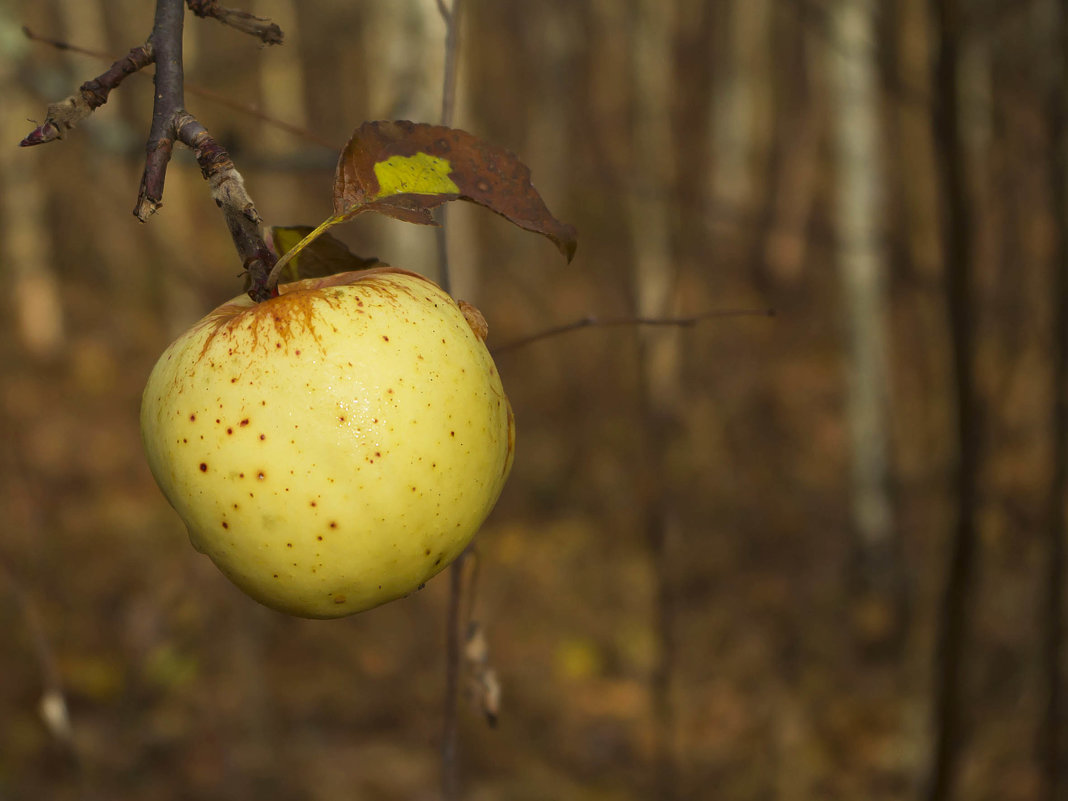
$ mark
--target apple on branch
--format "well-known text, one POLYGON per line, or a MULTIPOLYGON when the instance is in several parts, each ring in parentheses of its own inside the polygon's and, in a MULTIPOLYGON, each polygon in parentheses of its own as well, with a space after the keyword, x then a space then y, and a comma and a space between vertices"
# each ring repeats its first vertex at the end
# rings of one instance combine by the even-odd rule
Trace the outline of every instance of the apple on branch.
POLYGON ((514 449, 514 420, 495 365, 484 344, 484 321, 472 307, 460 306, 431 280, 388 267, 281 284, 278 297, 256 304, 243 295, 217 308, 176 340, 161 356, 147 381, 141 412, 141 430, 150 468, 164 494, 188 527, 191 539, 239 588, 269 607, 295 615, 322 618, 350 615, 408 594, 444 568, 466 547, 496 502, 510 470, 514 449))

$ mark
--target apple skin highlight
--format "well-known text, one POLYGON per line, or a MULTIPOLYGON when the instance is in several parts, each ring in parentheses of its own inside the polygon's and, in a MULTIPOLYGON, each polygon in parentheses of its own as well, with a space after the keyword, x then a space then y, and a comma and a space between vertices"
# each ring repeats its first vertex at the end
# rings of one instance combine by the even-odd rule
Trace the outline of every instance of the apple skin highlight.
POLYGON ((257 304, 243 295, 214 310, 170 345, 153 368, 142 398, 141 431, 148 462, 157 483, 188 528, 191 541, 249 596, 279 611, 304 617, 329 618, 352 614, 409 594, 445 567, 467 546, 496 502, 513 463, 515 430, 513 416, 492 357, 457 303, 432 282, 411 272, 382 268, 281 285, 279 297, 257 304))

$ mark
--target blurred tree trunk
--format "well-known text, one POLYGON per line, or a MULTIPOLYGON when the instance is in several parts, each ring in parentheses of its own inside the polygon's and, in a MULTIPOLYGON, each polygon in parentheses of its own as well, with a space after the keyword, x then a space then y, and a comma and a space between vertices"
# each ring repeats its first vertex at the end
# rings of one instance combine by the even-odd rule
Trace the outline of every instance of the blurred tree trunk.
MULTIPOLYGON (((256 0, 251 10, 258 16, 270 19, 279 25, 285 34, 284 46, 261 49, 256 65, 259 88, 259 109, 270 116, 302 128, 308 128, 307 94, 308 84, 305 74, 300 9, 294 0, 256 0)), ((283 216, 268 223, 281 225, 317 224, 321 219, 307 219, 306 203, 301 191, 301 176, 293 171, 265 171, 257 180, 256 197, 269 198, 274 213, 283 216)), ((264 124, 253 146, 258 156, 270 163, 293 152, 296 141, 292 134, 264 124)))
MULTIPOLYGON (((369 83, 369 108, 359 112, 368 119, 402 119, 437 122, 441 114, 441 72, 444 59, 444 28, 437 5, 433 0, 391 0, 368 5, 365 29, 361 31, 365 52, 376 54, 368 63, 373 65, 375 75, 369 83)), ((388 220, 380 223, 381 249, 375 255, 396 266, 433 276, 438 260, 438 252, 434 230, 424 226, 404 225, 388 220)), ((353 129, 360 120, 353 120, 353 129)))
MULTIPOLYGON (((51 233, 46 210, 46 184, 37 172, 35 161, 15 147, 5 147, 0 156, 2 202, 0 206, 0 255, 10 290, 10 312, 18 339, 29 353, 42 358, 56 355, 65 342, 65 318, 60 291, 60 284, 52 265, 51 233)), ((0 68, 0 83, 8 113, 1 129, 6 142, 18 142, 23 134, 24 120, 32 117, 34 104, 5 66, 0 68)))
POLYGON ((958 0, 931 0, 932 24, 938 33, 933 80, 933 125, 938 156, 944 232, 943 246, 946 310, 949 329, 956 416, 956 471, 954 491, 955 518, 943 597, 936 652, 933 709, 934 747, 928 796, 931 801, 943 801, 953 796, 961 746, 965 730, 964 709, 966 675, 964 653, 968 639, 977 550, 977 528, 978 482, 982 455, 974 366, 975 338, 972 309, 973 275, 972 206, 967 184, 966 144, 961 119, 962 98, 961 59, 963 20, 958 0))
POLYGON ((1053 461, 1048 509, 1049 538, 1044 630, 1044 663, 1046 691, 1045 715, 1040 728, 1039 752, 1045 775, 1045 801, 1060 801, 1064 796, 1065 779, 1064 718, 1063 670, 1066 538, 1068 534, 1065 503, 1068 496, 1068 0, 1053 0, 1053 17, 1056 25, 1053 37, 1054 68, 1049 111, 1052 122, 1050 178, 1056 240, 1053 268, 1053 340, 1051 346, 1051 374, 1052 392, 1051 437, 1053 445, 1053 461))
POLYGON ((748 222, 756 206, 758 189, 755 173, 757 158, 767 158, 771 134, 770 109, 773 101, 771 89, 771 4, 766 0, 732 0, 723 6, 723 56, 717 61, 710 125, 713 169, 710 174, 709 198, 714 207, 712 212, 721 211, 732 218, 740 214, 748 222))
POLYGON ((838 265, 845 319, 847 391, 847 404, 852 460, 852 513, 856 533, 862 595, 853 613, 858 633, 866 644, 885 644, 899 632, 899 548, 895 529, 891 489, 888 349, 886 333, 887 301, 882 222, 885 217, 882 191, 884 146, 879 134, 881 100, 877 75, 876 40, 876 3, 872 0, 837 0, 832 9, 833 42, 829 50, 836 177, 834 209, 838 243, 838 265))
MULTIPOLYGON (((9 319, 14 321, 15 334, 26 350, 38 357, 48 357, 56 354, 65 342, 65 321, 59 282, 52 265, 51 231, 46 208, 46 183, 37 168, 42 155, 29 153, 13 146, 25 135, 25 121, 41 113, 37 103, 24 88, 19 76, 17 58, 10 57, 0 60, 0 89, 5 99, 5 114, 0 126, 4 142, 8 143, 0 152, 0 262, 10 289, 9 319)), ((0 17, 0 36, 6 41, 23 42, 14 21, 5 14, 0 17)))
POLYGON ((827 100, 820 60, 824 58, 826 47, 822 29, 807 17, 807 6, 799 6, 794 14, 783 14, 783 28, 787 23, 790 27, 780 34, 784 46, 778 71, 780 118, 783 122, 778 125, 777 167, 770 176, 771 188, 768 204, 770 217, 763 249, 763 267, 776 282, 790 285, 800 280, 809 244, 809 226, 816 203, 823 162, 821 151, 827 122, 827 100))
POLYGON ((896 113, 896 163, 908 169, 901 169, 902 179, 898 182, 905 235, 905 253, 910 267, 925 278, 934 279, 938 277, 941 261, 938 197, 938 172, 935 161, 928 97, 932 77, 930 73, 930 15, 926 13, 926 5, 932 0, 896 0, 895 24, 891 33, 895 71, 892 80, 891 91, 896 113))
MULTIPOLYGON (((670 317, 676 309, 678 271, 673 246, 672 195, 676 165, 673 149, 672 106, 676 92, 674 81, 674 8, 655 0, 632 0, 630 39, 633 97, 632 162, 629 222, 633 245, 633 283, 637 314, 643 317, 670 317)), ((679 523, 668 474, 672 453, 678 449, 683 402, 680 369, 680 332, 670 327, 644 328, 638 331, 645 435, 644 522, 655 575, 656 596, 653 622, 659 646, 651 680, 656 769, 653 797, 667 801, 678 797, 678 774, 673 688, 675 668, 675 600, 673 596, 672 545, 677 538, 679 523)))

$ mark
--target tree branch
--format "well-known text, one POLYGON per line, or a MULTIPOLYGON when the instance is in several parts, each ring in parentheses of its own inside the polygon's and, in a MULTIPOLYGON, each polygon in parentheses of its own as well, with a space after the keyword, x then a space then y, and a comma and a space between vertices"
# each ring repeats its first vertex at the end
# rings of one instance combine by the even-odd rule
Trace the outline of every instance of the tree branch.
MULTIPOLYGON (((21 142, 23 146, 39 144, 59 138, 79 121, 105 102, 110 92, 128 75, 156 62, 153 115, 146 150, 146 160, 134 213, 143 223, 161 207, 167 169, 176 140, 192 148, 203 176, 209 183, 213 199, 222 210, 229 230, 248 277, 248 293, 257 303, 277 293, 267 288, 267 278, 276 259, 266 244, 260 229, 261 220, 238 172, 228 154, 196 119, 184 109, 184 76, 182 42, 185 8, 184 0, 157 0, 153 29, 146 44, 131 51, 100 76, 83 84, 78 95, 49 107, 48 119, 21 142)), ((235 12, 204 0, 186 0, 198 16, 213 16, 243 30, 253 27, 273 30, 270 42, 281 42, 282 32, 272 23, 242 12, 235 12)), ((65 43, 39 37, 24 27, 23 32, 28 38, 45 42, 58 48, 86 52, 65 43)))
MULTIPOLYGON (((458 755, 458 700, 460 677, 462 666, 462 624, 460 611, 463 594, 463 575, 466 558, 471 550, 470 544, 451 565, 449 601, 446 625, 446 682, 441 750, 442 764, 442 794, 444 801, 458 801, 460 794, 458 755)), ((451 8, 446 6, 444 0, 437 0, 437 6, 445 25, 445 55, 442 92, 441 125, 452 126, 455 105, 457 66, 460 40, 459 22, 463 7, 463 0, 452 0, 451 8)), ((449 265, 445 206, 437 210, 436 219, 439 225, 435 235, 439 266, 438 280, 444 291, 451 294, 451 274, 449 265)))
POLYGON ((942 212, 946 315, 948 319, 956 411, 955 519, 939 618, 932 707, 933 751, 927 801, 952 800, 958 779, 961 751, 967 732, 967 679, 969 663, 966 651, 971 633, 979 538, 977 518, 984 452, 975 368, 976 332, 971 301, 975 287, 974 269, 973 212, 968 179, 968 152, 960 115, 962 92, 960 65, 963 30, 962 5, 958 0, 932 0, 930 8, 932 27, 939 32, 932 85, 936 94, 933 125, 938 157, 942 212))
MULTIPOLYGON (((328 141, 314 132, 289 123, 269 115, 250 105, 228 97, 199 85, 186 83, 184 93, 207 99, 242 114, 252 117, 292 135, 321 146, 332 151, 337 151, 336 143, 328 141)), ((22 32, 29 40, 48 45, 62 51, 70 52, 105 61, 113 61, 115 56, 76 45, 68 42, 40 35, 23 25, 22 32)))
POLYGON ((167 167, 171 156, 175 137, 174 123, 176 116, 184 107, 184 77, 182 53, 182 40, 185 9, 181 0, 157 0, 155 20, 149 43, 156 55, 155 93, 152 122, 146 148, 146 162, 134 213, 143 223, 161 207, 167 167))
POLYGON ((224 214, 228 228, 249 279, 249 295, 257 302, 268 299, 273 293, 267 289, 267 277, 275 260, 264 240, 260 228, 261 220, 238 172, 228 154, 196 119, 184 109, 184 80, 182 58, 182 30, 185 9, 182 0, 157 0, 157 14, 150 42, 157 56, 155 103, 151 130, 146 148, 146 165, 134 214, 143 222, 161 206, 167 166, 176 139, 192 148, 203 176, 209 182, 213 198, 224 214))
MULTIPOLYGON (((437 7, 445 26, 445 55, 444 59, 441 114, 440 123, 451 128, 454 119, 460 28, 460 21, 463 9, 463 0, 452 0, 451 8, 447 6, 444 0, 437 0, 437 7)), ((435 213, 435 219, 438 224, 435 239, 439 267, 438 282, 445 292, 451 294, 451 273, 448 257, 446 220, 447 216, 447 206, 441 206, 435 213)))
POLYGON ((264 241, 260 226, 262 221, 246 189, 243 178, 234 165, 227 152, 192 115, 183 110, 175 117, 174 126, 176 138, 192 149, 203 176, 209 183, 213 199, 223 212, 227 225, 248 277, 248 292, 251 298, 258 302, 277 295, 277 289, 268 289, 268 276, 276 259, 264 241))
POLYGON ((268 19, 257 17, 247 12, 235 10, 221 6, 217 0, 187 0, 188 7, 197 16, 203 18, 212 18, 235 29, 258 38, 266 44, 271 45, 282 44, 284 36, 279 26, 268 19))
MULTIPOLYGON (((63 138, 65 133, 107 101, 109 95, 127 76, 137 72, 155 61, 153 50, 150 42, 132 49, 101 75, 82 84, 77 93, 48 107, 46 120, 20 142, 20 146, 24 147, 42 144, 63 138)), ((29 38, 34 38, 28 29, 23 28, 24 32, 29 38)))
POLYGON ((676 318, 627 317, 615 318, 600 318, 592 314, 568 323, 546 329, 504 344, 492 349, 492 355, 496 356, 522 348, 545 339, 589 327, 663 326, 691 327, 704 320, 733 317, 772 317, 776 314, 773 309, 744 309, 713 311, 688 317, 676 318))

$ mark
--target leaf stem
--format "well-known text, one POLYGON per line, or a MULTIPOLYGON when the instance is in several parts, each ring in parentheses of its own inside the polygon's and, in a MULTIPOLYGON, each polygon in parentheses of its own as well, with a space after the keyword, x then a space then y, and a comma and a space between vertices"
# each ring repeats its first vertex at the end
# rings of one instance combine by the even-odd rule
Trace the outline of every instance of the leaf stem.
POLYGON ((334 226, 349 219, 356 214, 350 210, 346 214, 334 216, 326 220, 310 232, 295 245, 281 256, 274 265, 266 279, 266 286, 271 292, 276 294, 276 288, 282 272, 286 265, 325 231, 334 226))

